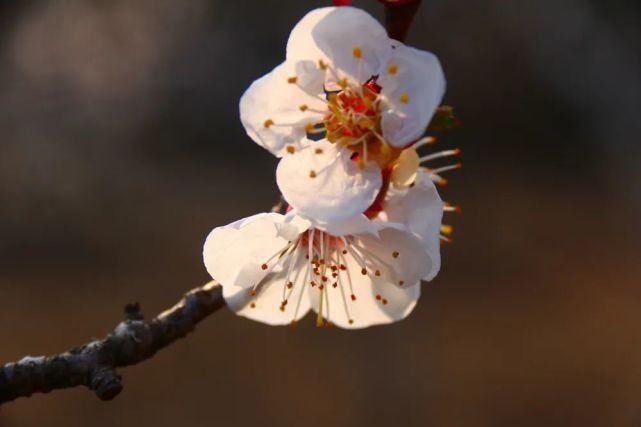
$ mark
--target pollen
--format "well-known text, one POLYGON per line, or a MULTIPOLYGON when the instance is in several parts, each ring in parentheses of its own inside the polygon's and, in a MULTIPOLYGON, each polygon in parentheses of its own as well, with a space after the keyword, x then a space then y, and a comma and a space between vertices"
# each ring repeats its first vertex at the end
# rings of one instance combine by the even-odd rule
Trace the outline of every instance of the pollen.
POLYGON ((251 307, 252 309, 256 307, 256 304, 252 302, 250 305, 250 309, 251 307))
POLYGON ((395 75, 398 71, 398 65, 394 63, 390 63, 387 68, 387 70, 388 74, 393 75, 395 75))
POLYGON ((315 178, 317 175, 315 171, 313 170, 312 169, 309 173, 309 177, 311 178, 315 178))
POLYGON ((315 154, 322 154, 323 152, 324 151, 320 148, 316 148, 315 150, 315 154))
POLYGON ((404 104, 407 104, 409 101, 409 95, 405 92, 403 93, 401 93, 399 97, 399 101, 404 104))
POLYGON ((354 323, 354 320, 353 319, 349 319, 348 322, 350 325, 354 323))
POLYGON ((453 226, 444 224, 440 226, 440 232, 445 235, 447 236, 451 235, 453 231, 453 226))
POLYGON ((292 154, 294 154, 296 150, 294 146, 292 145, 287 145, 286 148, 287 153, 292 154))
POLYGON ((267 128, 268 128, 274 124, 274 121, 272 119, 268 119, 264 121, 264 127, 267 128))
POLYGON ((304 112, 305 111, 309 108, 308 107, 306 104, 303 104, 299 106, 300 111, 304 112))
POLYGON ((326 70, 328 68, 328 64, 326 63, 321 59, 319 59, 318 64, 319 68, 322 70, 326 70))
POLYGON ((358 59, 362 58, 362 50, 360 47, 356 46, 352 49, 352 53, 354 57, 358 59))
POLYGON ((290 76, 287 80, 287 81, 289 84, 293 84, 297 83, 297 77, 295 76, 291 77, 290 76))
POLYGON ((398 251, 394 251, 392 254, 392 255, 394 258, 398 258, 400 254, 398 251))

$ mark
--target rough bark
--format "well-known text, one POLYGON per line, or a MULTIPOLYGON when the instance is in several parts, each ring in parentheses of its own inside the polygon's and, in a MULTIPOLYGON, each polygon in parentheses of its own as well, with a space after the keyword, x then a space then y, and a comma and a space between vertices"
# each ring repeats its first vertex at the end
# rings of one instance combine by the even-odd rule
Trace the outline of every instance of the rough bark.
POLYGON ((53 390, 81 386, 85 386, 94 391, 101 400, 111 400, 119 394, 123 387, 121 377, 115 369, 136 364, 152 357, 155 353, 191 332, 199 322, 223 306, 222 288, 213 281, 203 286, 191 290, 175 305, 149 321, 145 321, 137 304, 128 304, 125 309, 125 318, 111 333, 101 340, 97 340, 56 355, 34 357, 28 356, 14 363, 8 363, 0 368, 0 404, 37 393, 46 393, 53 390))

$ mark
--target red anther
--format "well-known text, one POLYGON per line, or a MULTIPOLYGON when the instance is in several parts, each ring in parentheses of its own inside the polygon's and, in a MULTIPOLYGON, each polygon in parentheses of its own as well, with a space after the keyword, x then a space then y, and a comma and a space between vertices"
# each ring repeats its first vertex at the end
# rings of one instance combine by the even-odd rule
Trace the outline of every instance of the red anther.
POLYGON ((322 283, 320 286, 319 284, 319 289, 322 290, 324 289, 324 285, 322 283))
MULTIPOLYGON (((343 255, 346 255, 348 251, 344 249, 342 252, 343 255)), ((341 264, 341 269, 343 267, 341 264)))
POLYGON ((333 4, 336 6, 342 6, 347 5, 352 1, 350 0, 333 0, 333 4))
POLYGON ((322 276, 322 281, 324 282, 328 281, 328 277, 326 276, 322 276))
POLYGON ((381 92, 382 88, 381 86, 377 84, 378 75, 373 77, 371 77, 368 81, 363 84, 363 86, 373 92, 373 93, 378 94, 381 92))
POLYGON ((267 264, 262 264, 261 267, 264 271, 265 270, 268 268, 267 264))
POLYGON ((382 302, 385 306, 388 302, 388 300, 387 299, 383 299, 382 302))
POLYGON ((336 282, 332 284, 332 287, 335 288, 338 286, 338 283, 336 282))
POLYGON ((356 300, 356 296, 353 294, 351 294, 351 300, 354 301, 356 300))
POLYGON ((366 268, 362 268, 361 273, 362 275, 366 275, 367 274, 367 270, 366 268))
POLYGON ((455 148, 451 151, 453 151, 454 155, 459 155, 461 153, 461 149, 459 148, 455 148))
POLYGON ((318 286, 317 285, 315 281, 311 281, 310 283, 312 287, 318 286))
POLYGON ((381 298, 382 298, 380 294, 377 294, 375 298, 377 299, 375 300, 381 300, 381 298))
POLYGON ((345 265, 343 264, 341 264, 340 267, 341 270, 345 271, 347 269, 345 265))

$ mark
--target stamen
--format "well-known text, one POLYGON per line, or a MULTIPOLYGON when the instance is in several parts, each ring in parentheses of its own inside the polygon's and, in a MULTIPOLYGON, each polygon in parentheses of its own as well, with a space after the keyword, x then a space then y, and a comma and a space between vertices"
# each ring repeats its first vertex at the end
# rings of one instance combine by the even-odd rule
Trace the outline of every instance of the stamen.
POLYGON ((310 170, 309 175, 310 178, 315 178, 317 175, 315 171, 314 170, 310 170))
POLYGON ((360 59, 362 58, 362 50, 360 47, 356 46, 352 48, 352 53, 355 58, 360 59))
POLYGON ((407 104, 409 101, 409 96, 408 94, 404 92, 399 95, 399 101, 404 104, 407 104))
POLYGON ((306 104, 303 104, 299 106, 300 111, 304 112, 305 111, 309 108, 306 104))
POLYGON ((326 63, 321 59, 318 60, 318 65, 321 70, 326 70, 328 68, 328 64, 326 63))
POLYGON ((450 225, 442 224, 440 227, 440 232, 444 235, 449 236, 451 235, 453 231, 453 227, 450 225))
POLYGON ((413 146, 414 149, 417 149, 425 145, 435 144, 434 143, 438 140, 434 137, 432 136, 428 136, 418 140, 413 146))
POLYGON ((286 148, 287 153, 292 154, 294 154, 296 150, 294 145, 289 144, 291 145, 287 145, 286 148))
POLYGON ((463 166, 460 162, 456 164, 442 167, 441 168, 431 169, 430 172, 437 175, 444 172, 452 170, 459 169, 463 166))
POLYGON ((264 126, 265 128, 269 128, 270 126, 274 125, 274 121, 271 119, 266 119, 264 122, 264 126))
POLYGON ((390 63, 387 68, 387 70, 388 74, 393 75, 394 75, 397 73, 398 69, 398 65, 394 63, 390 63))
POLYGON ((425 156, 422 157, 418 160, 422 163, 435 159, 445 157, 459 155, 461 151, 459 148, 449 150, 445 150, 425 156))
POLYGON ((293 84, 297 83, 297 77, 295 76, 291 77, 290 76, 287 80, 287 81, 289 84, 293 84))
POLYGON ((446 212, 450 212, 461 213, 462 211, 461 207, 452 205, 448 202, 445 202, 443 206, 443 210, 446 212))

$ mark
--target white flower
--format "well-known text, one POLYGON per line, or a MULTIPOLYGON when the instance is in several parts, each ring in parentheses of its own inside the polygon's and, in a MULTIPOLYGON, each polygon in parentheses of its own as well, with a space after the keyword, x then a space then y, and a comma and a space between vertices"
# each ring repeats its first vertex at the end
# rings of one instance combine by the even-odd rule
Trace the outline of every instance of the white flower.
POLYGON ((370 206, 378 194, 382 184, 381 170, 371 162, 360 167, 347 156, 341 154, 336 145, 324 140, 318 142, 280 160, 276 173, 277 183, 285 200, 300 213, 312 218, 317 221, 325 222, 345 220, 361 214, 370 206))
POLYGON ((311 309, 317 313, 317 325, 333 324, 345 328, 359 328, 396 321, 404 318, 412 311, 420 294, 420 279, 427 277, 433 277, 438 269, 439 260, 430 252, 422 239, 402 224, 370 220, 362 215, 343 222, 333 222, 324 231, 303 216, 293 211, 285 215, 273 213, 256 215, 212 231, 206 241, 203 254, 205 264, 211 276, 221 284, 227 305, 239 315, 273 325, 294 324, 311 309))
POLYGON ((306 137, 323 137, 359 153, 363 161, 374 160, 383 168, 398 156, 398 150, 414 142, 422 136, 444 93, 445 81, 439 61, 433 54, 408 47, 399 42, 389 39, 384 28, 366 12, 352 7, 328 7, 310 11, 292 30, 287 46, 286 60, 267 75, 254 82, 241 98, 240 107, 241 120, 250 137, 277 156, 295 152, 311 142, 306 137))

